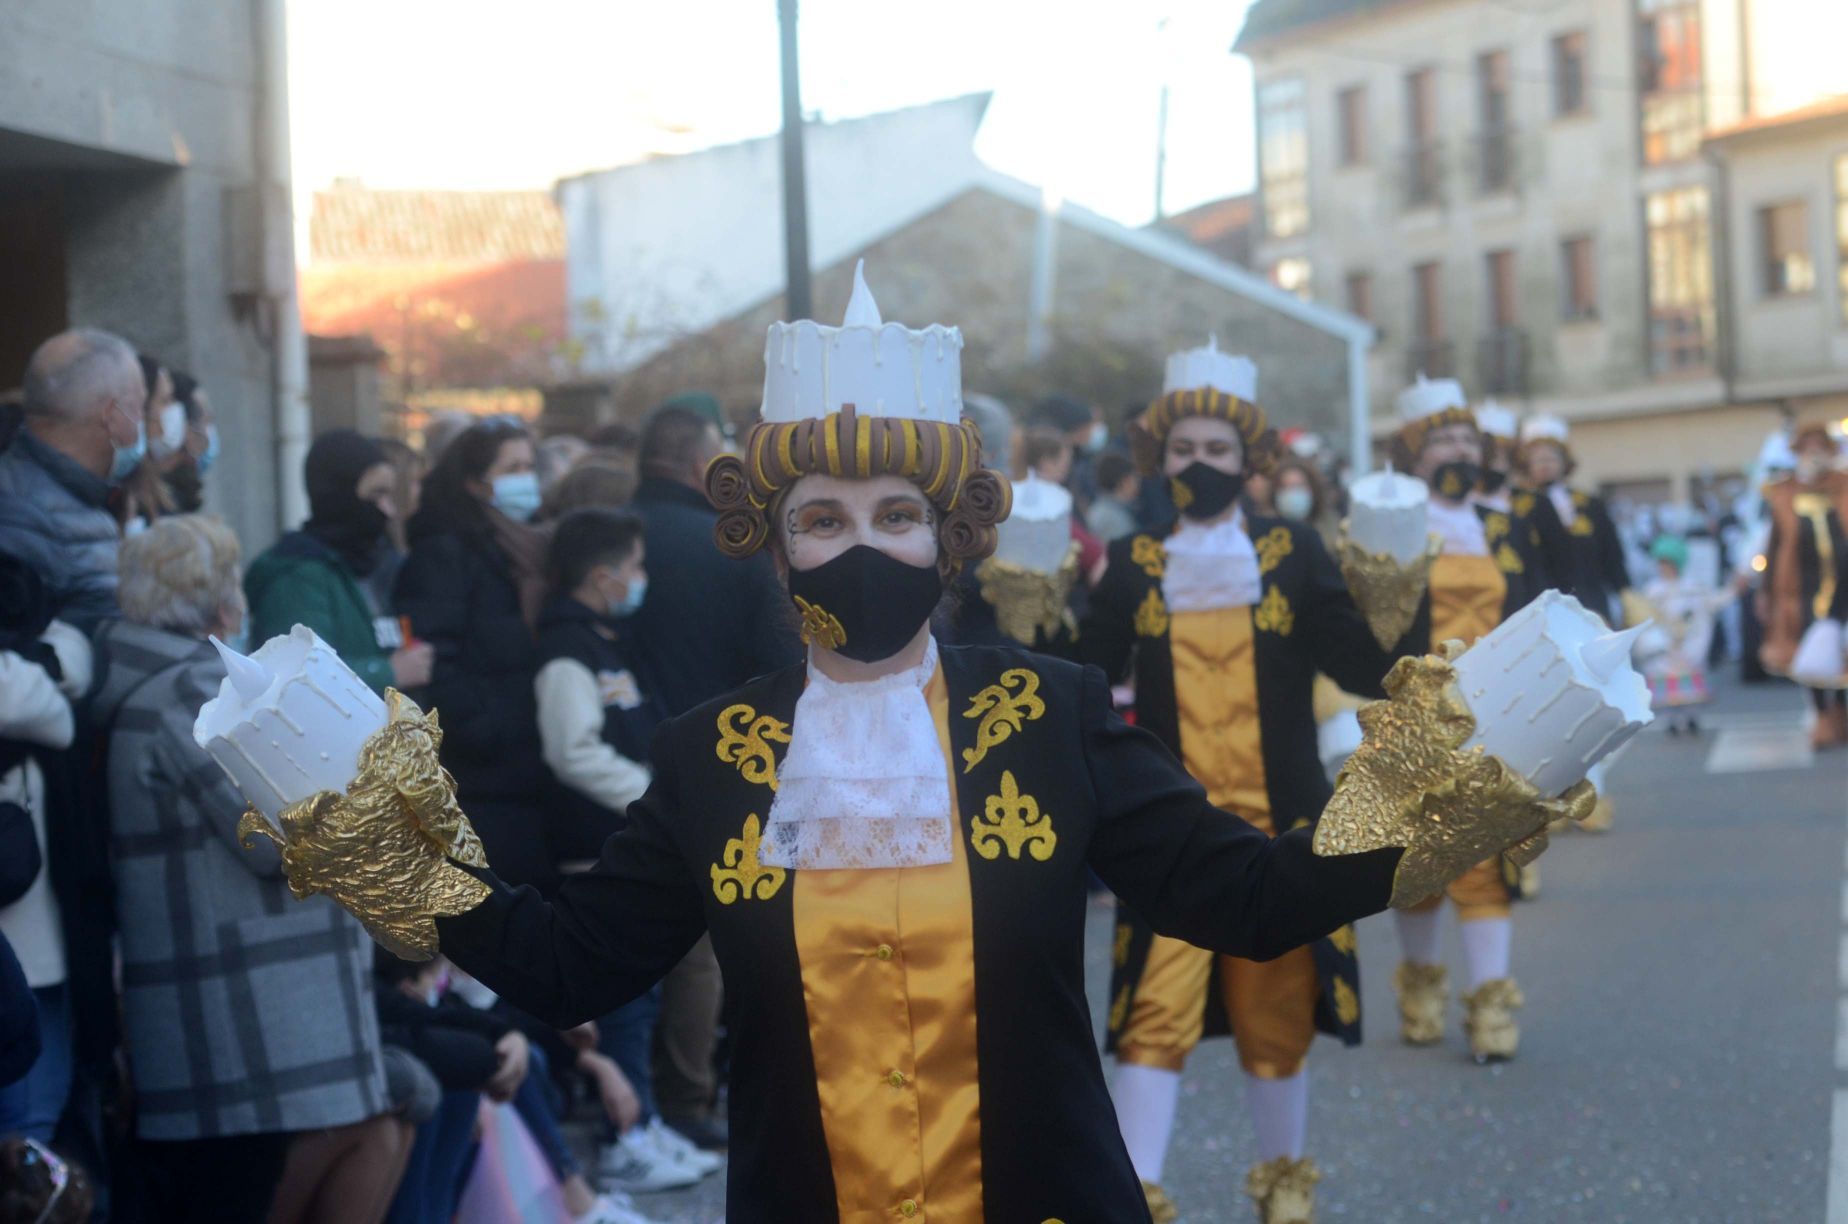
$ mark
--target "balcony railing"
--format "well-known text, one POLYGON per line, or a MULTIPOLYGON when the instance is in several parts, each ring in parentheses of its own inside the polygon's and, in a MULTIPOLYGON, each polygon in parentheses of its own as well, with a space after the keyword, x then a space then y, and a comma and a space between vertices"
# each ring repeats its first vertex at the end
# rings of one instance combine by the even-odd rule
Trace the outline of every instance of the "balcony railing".
POLYGON ((1407 342, 1405 379, 1408 383, 1413 381, 1421 374, 1428 378, 1454 377, 1455 373, 1454 344, 1451 340, 1440 338, 1414 339, 1407 342))
POLYGON ((1438 207, 1443 203, 1444 158, 1441 143, 1427 142, 1408 148, 1401 157, 1402 196, 1404 208, 1408 211, 1421 208, 1438 207))
POLYGON ((1504 126, 1483 130, 1472 138, 1473 179, 1478 194, 1485 195, 1514 190, 1518 181, 1518 153, 1514 129, 1504 126))
POLYGON ((1477 341, 1477 380, 1483 392, 1490 395, 1525 396, 1528 390, 1528 339, 1526 331, 1516 328, 1499 328, 1477 341))

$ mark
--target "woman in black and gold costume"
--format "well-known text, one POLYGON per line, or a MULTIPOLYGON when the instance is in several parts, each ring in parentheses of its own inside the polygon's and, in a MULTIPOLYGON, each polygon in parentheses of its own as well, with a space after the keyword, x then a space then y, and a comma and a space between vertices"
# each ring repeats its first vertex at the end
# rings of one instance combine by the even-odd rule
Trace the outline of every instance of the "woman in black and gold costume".
MULTIPOLYGON (((1416 614, 1397 653, 1423 656, 1451 639, 1470 646, 1549 586, 1529 529, 1478 493, 1488 442, 1455 380, 1421 380, 1398 397, 1402 425, 1391 443, 1394 467, 1419 477, 1430 487, 1429 527, 1442 544, 1431 564, 1416 614)), ((1446 890, 1458 916, 1466 959, 1465 1030, 1475 1059, 1484 1062, 1513 1058, 1520 1032, 1513 1016, 1524 1000, 1509 971, 1512 924, 1510 902, 1520 895, 1521 870, 1499 857, 1477 865, 1446 890)), ((1403 958, 1395 976, 1403 1040, 1415 1046, 1440 1042, 1448 1003, 1448 972, 1438 957, 1438 926, 1443 893, 1396 912, 1403 958)))
MULTIPOLYGON (((514 1004, 560 1026, 603 1014, 649 987, 710 931, 734 1015, 729 1221, 1098 1222, 1146 1221, 1145 1200, 1118 1133, 1089 1026, 1081 969, 1087 874, 1093 870, 1163 933, 1242 957, 1273 958, 1385 906, 1401 884, 1396 848, 1320 857, 1306 829, 1271 838, 1217 809, 1158 740, 1115 716, 1102 673, 1008 648, 937 648, 927 622, 948 577, 989 552, 1010 500, 1005 480, 981 469, 976 431, 960 422, 959 332, 882 324, 860 286, 843 328, 780 324, 770 332, 764 423, 709 473, 722 547, 737 555, 772 548, 811 641, 809 664, 767 676, 663 725, 653 751, 653 783, 591 871, 569 878, 552 901, 469 868, 488 888, 474 908, 436 921, 442 952, 514 1004)), ((376 840, 321 857, 321 868, 353 879, 376 840)))
MULTIPOLYGON (((1318 755, 1311 687, 1318 671, 1357 695, 1377 697, 1391 658, 1375 641, 1315 529, 1287 519, 1245 516, 1237 500, 1245 475, 1269 468, 1276 442, 1255 399, 1255 366, 1210 347, 1171 357, 1164 395, 1140 418, 1138 438, 1146 471, 1169 478, 1181 521, 1116 541, 1079 638, 1081 657, 1118 681, 1134 672, 1136 720, 1179 757, 1216 806, 1236 812, 1268 837, 1314 825, 1332 791, 1318 755)), ((1346 925, 1266 963, 1165 934, 1139 898, 1121 892, 1107 1043, 1118 1064, 1113 1089, 1124 1137, 1158 1223, 1177 1214, 1160 1183, 1184 1063, 1200 1038, 1230 1033, 1236 1042, 1258 1146, 1246 1187, 1264 1220, 1307 1219, 1319 1173, 1303 1153, 1309 1088, 1304 1063, 1317 1029, 1358 1044, 1360 1011, 1354 932, 1346 925)))

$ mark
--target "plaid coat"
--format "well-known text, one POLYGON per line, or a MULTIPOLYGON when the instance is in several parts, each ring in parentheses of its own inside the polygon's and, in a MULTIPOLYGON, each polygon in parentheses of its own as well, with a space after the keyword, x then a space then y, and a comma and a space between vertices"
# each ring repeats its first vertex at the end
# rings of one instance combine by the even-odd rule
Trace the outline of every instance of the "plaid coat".
POLYGON ((117 620, 103 625, 97 636, 97 669, 103 678, 94 714, 107 733, 111 843, 123 963, 123 1012, 141 1137, 167 1141, 347 1125, 386 1109, 376 1013, 371 993, 371 944, 358 923, 326 898, 293 901, 272 846, 246 851, 235 842, 235 827, 246 805, 220 768, 191 738, 198 708, 217 692, 225 671, 208 642, 117 620))

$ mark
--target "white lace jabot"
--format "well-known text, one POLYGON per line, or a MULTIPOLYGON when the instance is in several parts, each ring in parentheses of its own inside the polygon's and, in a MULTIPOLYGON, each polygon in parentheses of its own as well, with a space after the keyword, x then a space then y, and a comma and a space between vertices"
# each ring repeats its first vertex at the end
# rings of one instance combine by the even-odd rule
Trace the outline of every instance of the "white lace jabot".
POLYGON ((915 867, 952 862, 953 820, 946 759, 924 691, 938 667, 938 649, 932 638, 919 667, 876 680, 844 683, 830 680, 810 665, 807 685, 794 710, 789 747, 778 770, 778 784, 761 844, 760 861, 767 865, 799 869, 915 867))
POLYGON ((1257 557, 1241 509, 1228 519, 1210 526, 1186 522, 1164 542, 1167 559, 1162 584, 1163 596, 1171 612, 1201 611, 1258 604, 1261 594, 1261 580, 1257 557))
POLYGON ((1442 539, 1442 553, 1454 556, 1486 556, 1489 552, 1482 520, 1473 502, 1454 504, 1433 497, 1428 504, 1427 511, 1428 530, 1442 539))

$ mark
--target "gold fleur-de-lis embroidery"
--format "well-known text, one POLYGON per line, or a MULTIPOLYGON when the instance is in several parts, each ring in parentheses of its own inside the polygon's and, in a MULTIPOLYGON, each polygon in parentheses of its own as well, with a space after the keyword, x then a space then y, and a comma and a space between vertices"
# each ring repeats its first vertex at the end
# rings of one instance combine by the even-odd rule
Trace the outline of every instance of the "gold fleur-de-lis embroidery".
POLYGON ((1590 537, 1593 533, 1593 528, 1588 516, 1581 512, 1575 518, 1569 529, 1572 535, 1578 537, 1590 537))
POLYGON ((1139 637, 1157 638, 1167 634, 1170 624, 1170 616, 1164 600, 1159 589, 1151 588, 1138 608, 1134 620, 1135 631, 1139 637))
POLYGON ((825 649, 837 649, 846 642, 846 633, 838 619, 823 608, 806 600, 800 596, 793 596, 794 601, 801 614, 801 639, 804 644, 816 645, 825 649))
POLYGON ((773 790, 777 789, 776 758, 770 743, 790 744, 790 733, 788 723, 769 715, 759 716, 751 705, 741 703, 729 706, 720 713, 717 720, 719 735, 716 751, 719 761, 736 765, 744 780, 757 784, 766 784, 773 790))
POLYGON ((1024 849, 1033 860, 1044 862, 1052 856, 1057 840, 1050 814, 1043 814, 1036 799, 1019 791, 1014 775, 1005 769, 1002 774, 999 793, 986 798, 983 813, 971 835, 971 845, 981 857, 991 860, 998 859, 1004 847, 1010 859, 1019 860, 1024 849))
POLYGON ((1336 1017, 1343 1026, 1351 1026, 1359 1020, 1360 1008, 1356 993, 1351 985, 1343 977, 1337 976, 1334 979, 1334 1002, 1336 1017))
POLYGON ((730 905, 739 900, 769 900, 780 890, 786 878, 786 870, 780 867, 762 865, 759 858, 761 837, 759 818, 755 813, 746 817, 740 837, 728 840, 724 849, 721 862, 713 864, 710 869, 713 893, 721 905, 730 905))
POLYGON ((1120 968, 1127 963, 1130 944, 1133 937, 1133 929, 1128 923, 1120 923, 1115 927, 1113 953, 1113 964, 1120 968))
POLYGON ((1107 1027, 1111 1033, 1121 1033, 1127 1016, 1130 999, 1130 988, 1126 985, 1121 987, 1112 1003, 1107 1020, 1107 1027))
POLYGON ((1274 633, 1280 636, 1288 636, 1293 629, 1294 617, 1289 601, 1278 587, 1271 586, 1256 609, 1253 623, 1257 629, 1274 633))
POLYGON ((1351 924, 1346 924, 1333 930, 1328 937, 1330 944, 1339 952, 1345 955, 1354 955, 1356 948, 1356 938, 1354 929, 1351 924))
POLYGON ((1532 492, 1521 491, 1515 493, 1511 498, 1511 508, 1518 517, 1526 517, 1532 513, 1535 502, 1532 492))
POLYGON ((1501 539, 1509 534, 1510 524, 1507 516, 1499 512, 1493 512, 1485 515, 1483 520, 1486 540, 1491 543, 1501 539))
POLYGON ((1294 545, 1293 537, 1287 527, 1278 526, 1256 541, 1255 545, 1259 560, 1261 574, 1270 572, 1286 557, 1292 553, 1294 545))
POLYGON ((1498 567, 1502 572, 1510 574, 1519 574, 1524 572, 1524 564, 1517 551, 1507 542, 1503 541, 1498 547, 1495 556, 1498 567))
POLYGON ((1166 555, 1165 550, 1160 543, 1151 536, 1139 535, 1133 539, 1131 546, 1131 560, 1149 576, 1155 578, 1160 578, 1164 575, 1166 555))
POLYGON ((1184 512, 1195 500, 1194 492, 1186 483, 1177 478, 1170 478, 1169 482, 1171 498, 1177 510, 1184 512))
POLYGON ((966 774, 983 760, 989 749, 1002 743, 1013 733, 1023 730, 1025 723, 1043 717, 1046 706, 1038 696, 1039 678, 1035 672, 1024 668, 1015 668, 1002 673, 999 683, 986 687, 975 695, 962 717, 981 720, 978 726, 975 746, 962 752, 966 774))

